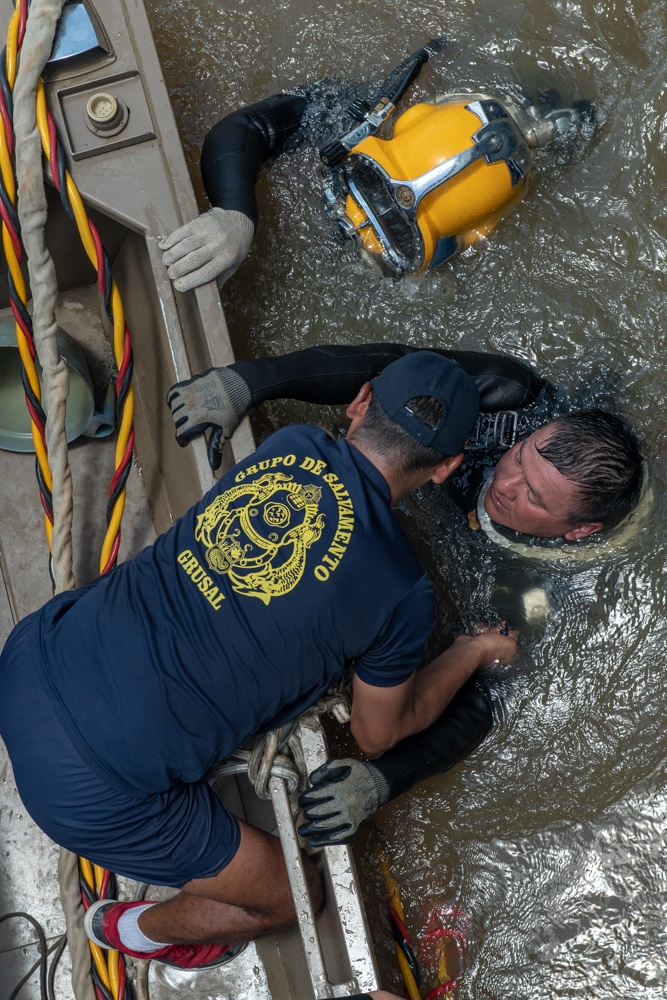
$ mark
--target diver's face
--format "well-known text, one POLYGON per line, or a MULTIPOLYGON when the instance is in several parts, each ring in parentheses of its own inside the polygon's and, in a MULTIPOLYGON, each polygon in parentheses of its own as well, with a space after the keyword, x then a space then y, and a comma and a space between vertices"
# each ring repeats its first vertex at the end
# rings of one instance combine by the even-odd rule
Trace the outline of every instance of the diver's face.
POLYGON ((537 431, 505 453, 496 466, 491 484, 484 499, 484 508, 493 521, 516 531, 540 537, 565 537, 569 542, 599 530, 602 525, 572 522, 570 513, 575 507, 577 489, 575 484, 563 475, 539 453, 538 448, 544 445, 552 432, 552 427, 548 425, 537 431))

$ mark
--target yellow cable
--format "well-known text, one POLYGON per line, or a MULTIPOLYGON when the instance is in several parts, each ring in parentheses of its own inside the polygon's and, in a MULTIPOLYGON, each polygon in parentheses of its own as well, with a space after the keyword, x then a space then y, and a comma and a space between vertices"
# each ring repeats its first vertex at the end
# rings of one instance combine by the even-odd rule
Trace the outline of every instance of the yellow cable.
POLYGON ((124 512, 126 493, 125 487, 123 487, 116 500, 103 544, 100 560, 100 567, 102 571, 107 563, 110 557, 115 539, 118 533, 124 512))
POLYGON ((91 862, 85 858, 80 856, 79 861, 81 873, 88 887, 92 893, 95 887, 95 882, 91 862))
POLYGON ((451 977, 448 970, 447 961, 446 947, 443 940, 436 949, 438 983, 441 984, 448 981, 451 977))
POLYGON ((2 120, 2 127, 0 127, 0 167, 2 171, 3 182, 8 195, 13 205, 16 203, 16 186, 11 157, 9 151, 8 140, 4 125, 4 120, 2 120))
POLYGON ((2 223, 3 232, 3 248, 5 252, 6 260, 8 266, 18 294, 24 306, 27 301, 27 291, 20 265, 11 237, 4 222, 2 223))
POLYGON ((8 28, 6 47, 6 73, 10 91, 13 91, 17 71, 18 53, 18 36, 20 17, 20 12, 19 5, 16 3, 8 28))
POLYGON ((4 221, 2 225, 3 233, 3 247, 5 254, 18 295, 24 306, 27 301, 27 289, 18 258, 15 251, 13 242, 4 221))
POLYGON ((406 990, 408 994, 409 1000, 422 1000, 420 992, 413 974, 408 962, 403 952, 399 946, 395 943, 395 950, 400 971, 403 978, 406 990))
MULTIPOLYGON (((378 851, 378 857, 382 873, 388 890, 390 902, 402 922, 405 923, 404 912, 399 888, 391 872, 386 856, 383 851, 378 851)), ((410 1000, 422 1000, 416 980, 408 962, 401 948, 396 941, 395 949, 398 965, 410 1000)))
POLYGON ((112 313, 114 317, 114 329, 113 333, 114 345, 114 351, 117 363, 120 365, 124 356, 125 346, 125 325, 123 307, 118 287, 112 278, 111 297, 111 303, 112 313))
POLYGON ((107 951, 107 957, 108 971, 112 992, 114 997, 118 997, 120 989, 120 978, 119 973, 120 959, 120 955, 118 951, 107 951))
POLYGON ((90 951, 96 968, 102 982, 109 992, 111 988, 109 972, 105 958, 105 952, 96 944, 89 940, 90 951))
POLYGON ((105 871, 106 870, 97 865, 93 865, 94 878, 95 882, 95 889, 98 895, 102 889, 105 871))

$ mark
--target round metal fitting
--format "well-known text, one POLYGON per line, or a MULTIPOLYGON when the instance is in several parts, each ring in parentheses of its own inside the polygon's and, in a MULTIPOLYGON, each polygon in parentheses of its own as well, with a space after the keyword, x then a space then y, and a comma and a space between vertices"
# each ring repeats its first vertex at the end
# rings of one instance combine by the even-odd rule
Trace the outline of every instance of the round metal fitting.
POLYGON ((88 100, 86 106, 86 126, 94 133, 101 136, 109 136, 114 135, 121 131, 127 123, 129 112, 126 106, 112 94, 108 92, 96 92, 88 100))
POLYGON ((408 209, 414 206, 415 200, 415 195, 411 188, 405 185, 404 185, 396 189, 396 198, 401 207, 408 209))

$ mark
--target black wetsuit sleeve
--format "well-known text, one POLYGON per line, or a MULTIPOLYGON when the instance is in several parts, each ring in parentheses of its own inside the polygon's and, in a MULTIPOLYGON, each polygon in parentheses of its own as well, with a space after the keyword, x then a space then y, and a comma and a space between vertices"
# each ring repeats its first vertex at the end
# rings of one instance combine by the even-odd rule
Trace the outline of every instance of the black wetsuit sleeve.
POLYGON ((371 763, 382 772, 388 783, 390 790, 390 801, 424 780, 443 773, 467 756, 485 739, 493 725, 493 713, 488 693, 479 681, 472 677, 460 690, 441 715, 430 727, 404 740, 371 763))
POLYGON ((204 141, 201 159, 202 178, 208 198, 214 207, 236 210, 248 216, 256 227, 258 216, 255 194, 255 185, 261 165, 270 157, 279 155, 296 135, 309 102, 308 98, 302 95, 278 94, 257 103, 240 109, 226 116, 211 129, 204 141))
MULTIPOLYGON (((377 343, 357 346, 321 345, 277 357, 235 362, 231 367, 246 381, 251 393, 251 406, 270 400, 283 398, 332 405, 346 404, 352 401, 363 384, 380 373, 389 363, 418 349, 407 345, 392 343, 377 343)), ((458 362, 475 379, 480 392, 480 403, 482 411, 491 412, 506 409, 517 409, 534 403, 546 383, 527 365, 508 356, 466 351, 453 351, 427 348, 458 362)))

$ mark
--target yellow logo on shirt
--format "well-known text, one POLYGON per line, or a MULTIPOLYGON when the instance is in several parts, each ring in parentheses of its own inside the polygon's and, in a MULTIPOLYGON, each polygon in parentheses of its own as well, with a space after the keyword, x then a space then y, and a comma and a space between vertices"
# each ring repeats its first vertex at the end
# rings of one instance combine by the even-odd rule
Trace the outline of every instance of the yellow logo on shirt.
POLYGON ((275 597, 289 593, 301 580, 305 568, 307 551, 321 536, 325 521, 324 514, 318 513, 323 487, 312 484, 305 485, 294 481, 293 477, 280 472, 269 472, 255 480, 242 482, 216 497, 197 519, 194 537, 206 547, 206 560, 212 572, 227 576, 233 590, 237 593, 258 598, 266 605, 275 597))

